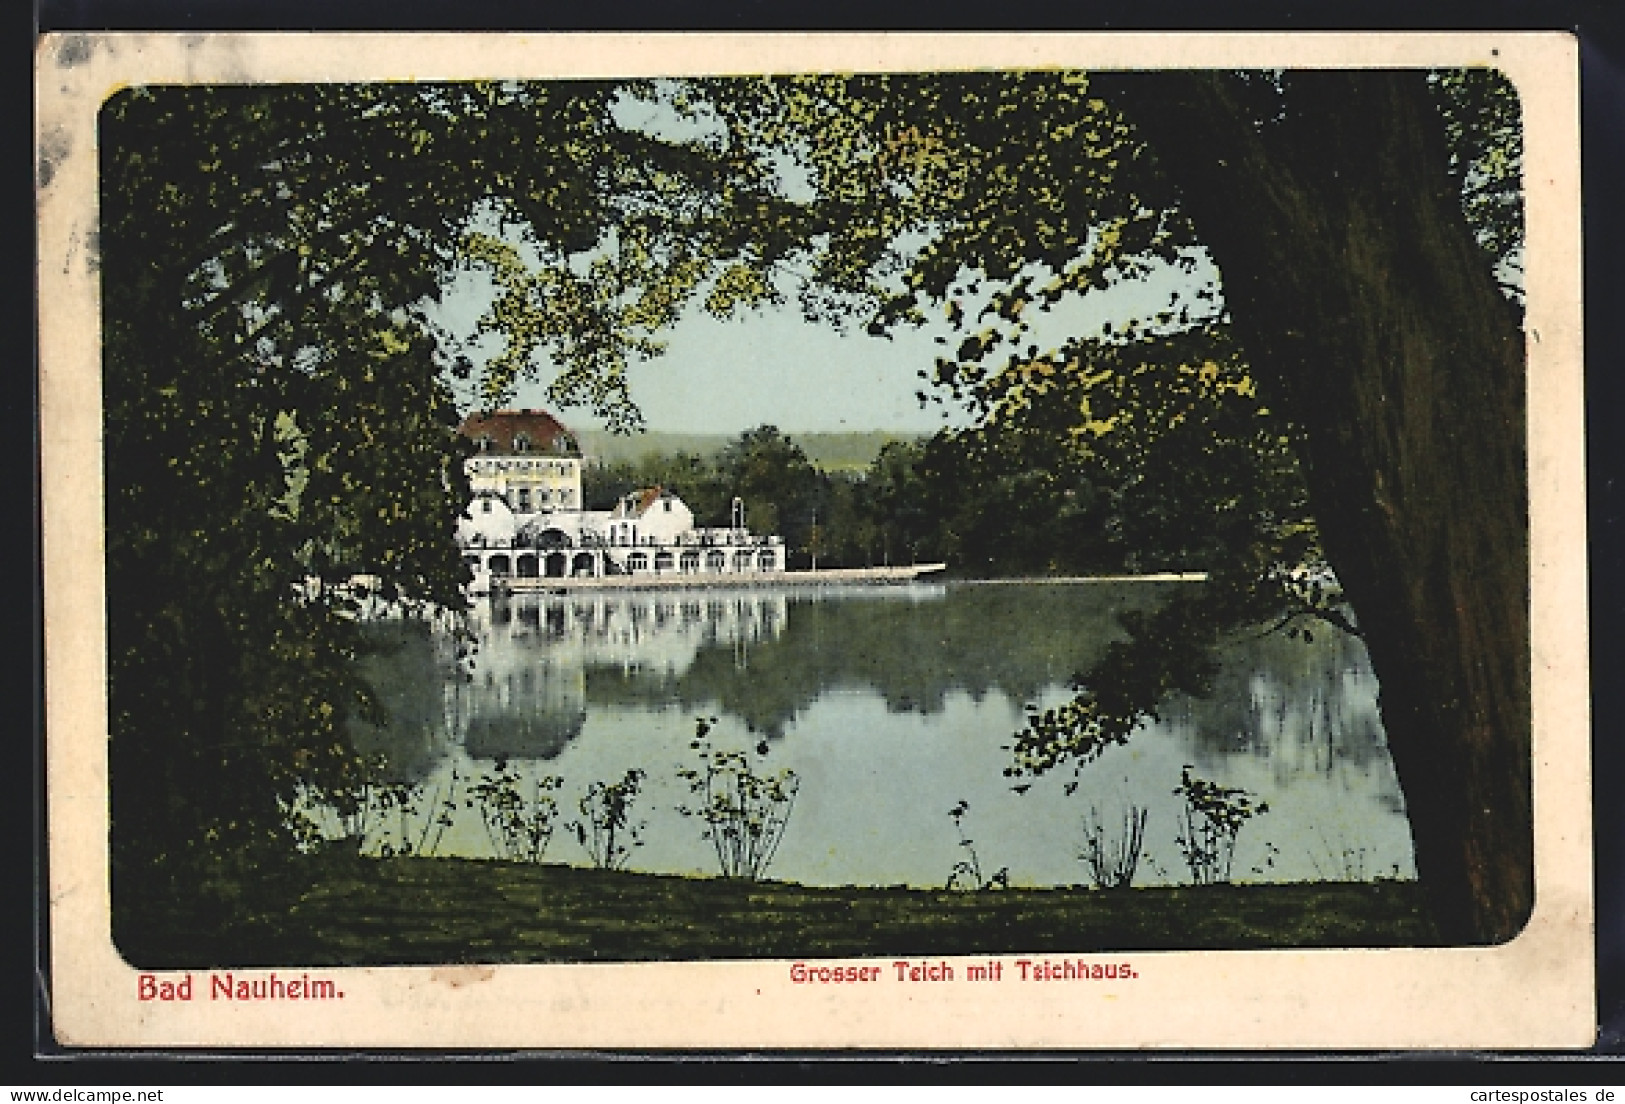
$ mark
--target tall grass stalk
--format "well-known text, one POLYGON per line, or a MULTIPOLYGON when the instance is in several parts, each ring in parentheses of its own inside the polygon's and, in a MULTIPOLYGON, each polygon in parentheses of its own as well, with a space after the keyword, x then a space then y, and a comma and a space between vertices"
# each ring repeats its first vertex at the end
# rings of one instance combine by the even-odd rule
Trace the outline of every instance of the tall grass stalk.
POLYGON ((1079 856, 1087 870, 1092 884, 1099 889, 1124 889, 1131 885, 1140 861, 1148 810, 1130 803, 1124 811, 1120 822, 1109 823, 1097 806, 1092 806, 1083 816, 1084 847, 1079 856))
POLYGON ((1309 858, 1319 880, 1330 882, 1362 882, 1370 880, 1368 868, 1369 848, 1363 845, 1355 845, 1338 833, 1330 840, 1322 829, 1315 832, 1320 841, 1321 850, 1309 847, 1309 858))

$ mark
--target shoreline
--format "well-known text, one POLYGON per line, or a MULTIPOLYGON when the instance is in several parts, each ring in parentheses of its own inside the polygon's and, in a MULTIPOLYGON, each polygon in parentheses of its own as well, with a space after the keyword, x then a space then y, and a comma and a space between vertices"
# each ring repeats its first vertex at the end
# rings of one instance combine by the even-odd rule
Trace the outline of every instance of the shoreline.
POLYGON ((943 582, 967 585, 1022 585, 1098 583, 1114 584, 1121 583, 1184 583, 1207 582, 1208 572, 1156 572, 1136 575, 1050 576, 1016 576, 1004 578, 956 578, 939 580, 943 582))
POLYGON ((770 571, 709 574, 682 574, 618 576, 504 578, 500 589, 506 593, 531 593, 561 590, 654 590, 708 588, 717 589, 737 589, 743 587, 771 587, 836 583, 873 583, 902 584, 946 569, 946 564, 923 564, 906 566, 789 571, 770 571))
POLYGON ((863 583, 889 585, 903 585, 926 578, 934 585, 992 586, 1027 584, 1055 585, 1145 583, 1187 583, 1206 582, 1207 572, 1158 572, 1136 575, 1062 576, 1031 576, 987 579, 943 577, 947 564, 933 563, 920 565, 726 574, 639 576, 506 578, 500 588, 472 593, 473 598, 498 594, 527 594, 585 590, 733 589, 863 583))

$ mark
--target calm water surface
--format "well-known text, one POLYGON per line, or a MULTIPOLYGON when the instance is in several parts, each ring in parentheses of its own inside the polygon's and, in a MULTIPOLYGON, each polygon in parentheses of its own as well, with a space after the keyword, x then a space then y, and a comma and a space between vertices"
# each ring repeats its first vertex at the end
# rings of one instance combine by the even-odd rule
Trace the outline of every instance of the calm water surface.
MULTIPOLYGON (((900 587, 591 592, 482 600, 470 616, 478 648, 471 668, 460 668, 450 640, 410 634, 373 672, 395 720, 357 735, 398 780, 422 782, 425 795, 447 792, 453 772, 468 781, 505 759, 527 779, 559 777, 560 824, 546 861, 587 865, 587 855, 563 826, 587 786, 640 767, 648 776, 635 813, 645 824, 630 869, 678 873, 716 873, 700 824, 676 812, 688 794, 676 771, 695 762, 689 747, 696 716, 718 717, 714 744, 766 748, 767 769, 791 768, 801 780, 796 805, 770 877, 804 883, 942 886, 965 853, 948 810, 968 801, 964 823, 985 874, 1006 867, 1013 885, 1083 885, 1082 820, 1092 810, 1116 822, 1130 803, 1150 810, 1137 885, 1189 881, 1175 838, 1183 804, 1172 792, 1186 763, 1207 780, 1244 788, 1271 808, 1241 832, 1233 871, 1236 881, 1414 876, 1407 820, 1376 709, 1376 682, 1360 642, 1329 630, 1310 643, 1273 636, 1234 647, 1211 699, 1173 701, 1126 746, 1111 749, 1076 774, 1063 767, 1018 795, 1002 772, 1028 703, 1046 707, 1068 698, 1068 682, 1118 636, 1117 613, 1156 605, 1178 584, 1039 583, 915 585, 900 587)), ((476 811, 462 808, 436 853, 487 857, 493 851, 476 811)))

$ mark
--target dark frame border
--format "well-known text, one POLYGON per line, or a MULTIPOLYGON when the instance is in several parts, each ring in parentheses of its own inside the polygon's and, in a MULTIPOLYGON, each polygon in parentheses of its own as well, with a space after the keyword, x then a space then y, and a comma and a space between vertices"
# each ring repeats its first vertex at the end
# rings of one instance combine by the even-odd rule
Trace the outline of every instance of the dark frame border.
MULTIPOLYGON (((1625 1060, 1625 803, 1618 800, 1617 781, 1625 778, 1625 743, 1613 734, 1625 719, 1621 622, 1625 620, 1625 473, 1618 429, 1625 420, 1625 350, 1611 307, 1625 301, 1625 212, 1612 198, 1625 194, 1625 11, 1605 0, 1239 0, 1221 6, 1199 0, 1094 0, 1088 5, 1046 2, 1014 9, 969 3, 904 0, 881 6, 846 0, 806 7, 759 0, 626 0, 613 6, 535 4, 501 0, 222 0, 36 0, 33 31, 468 30, 713 30, 1225 30, 1568 30, 1580 39, 1585 249, 1589 539, 1593 698, 1593 752, 1599 1036, 1589 1055, 1498 1055, 1540 1061, 1541 1069, 1504 1072, 1557 1084, 1595 1080, 1600 1071, 1584 1058, 1625 1060)), ((864 1081, 917 1082, 1082 1079, 1145 1084, 1228 1083, 1468 1083, 1483 1078, 1482 1055, 1451 1055, 1398 1064, 1369 1055, 1277 1054, 1265 1066, 1228 1056, 1098 1053, 1015 1057, 1012 1064, 990 1065, 988 1055, 758 1055, 748 1064, 717 1054, 643 1056, 509 1055, 550 1060, 547 1068, 489 1063, 492 1055, 410 1052, 384 1065, 365 1063, 368 1082, 427 1084, 439 1080, 418 1059, 452 1060, 465 1081, 472 1058, 514 1080, 600 1080, 622 1084, 864 1081)), ((17 372, 7 381, 5 410, 16 417, 9 440, 32 448, 11 470, 32 472, 30 621, 14 639, 12 672, 33 674, 25 693, 36 739, 29 802, 17 806, 12 820, 36 845, 31 870, 36 913, 11 946, 27 948, 32 1032, 11 1032, 6 1067, 11 1083, 239 1083, 261 1079, 314 1084, 361 1078, 354 1054, 265 1052, 251 1069, 211 1061, 131 1062, 132 1054, 64 1050, 49 1035, 44 916, 41 727, 37 353, 33 373, 17 372)), ((35 337, 31 314, 14 331, 35 337)), ((175 1058, 207 1059, 206 1054, 171 1052, 175 1058)), ((20 286, 33 288, 31 264, 20 286)))

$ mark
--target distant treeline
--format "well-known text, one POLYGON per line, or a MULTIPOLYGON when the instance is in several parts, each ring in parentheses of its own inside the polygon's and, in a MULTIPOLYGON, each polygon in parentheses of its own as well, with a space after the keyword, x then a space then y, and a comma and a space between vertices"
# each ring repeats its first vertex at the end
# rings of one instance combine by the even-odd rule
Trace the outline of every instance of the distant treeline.
POLYGON ((750 530, 784 536, 791 567, 848 567, 945 561, 956 574, 980 577, 1202 569, 1214 552, 1212 536, 1170 523, 1177 515, 1177 487, 1160 486, 1153 497, 1143 486, 1115 485, 1087 455, 1043 435, 1003 429, 945 430, 925 440, 888 440, 866 468, 829 470, 815 463, 800 444, 771 425, 748 430, 711 454, 680 450, 587 465, 583 480, 588 509, 607 509, 632 489, 659 485, 673 490, 688 503, 700 525, 728 525, 734 497, 742 498, 750 530))
MULTIPOLYGON (((586 456, 604 464, 634 463, 654 454, 714 456, 737 438, 721 433, 690 433, 650 430, 633 435, 614 434, 606 430, 576 430, 576 434, 586 456)), ((789 434, 814 466, 823 471, 865 472, 885 445, 895 442, 921 440, 927 435, 888 431, 812 431, 789 434)))

